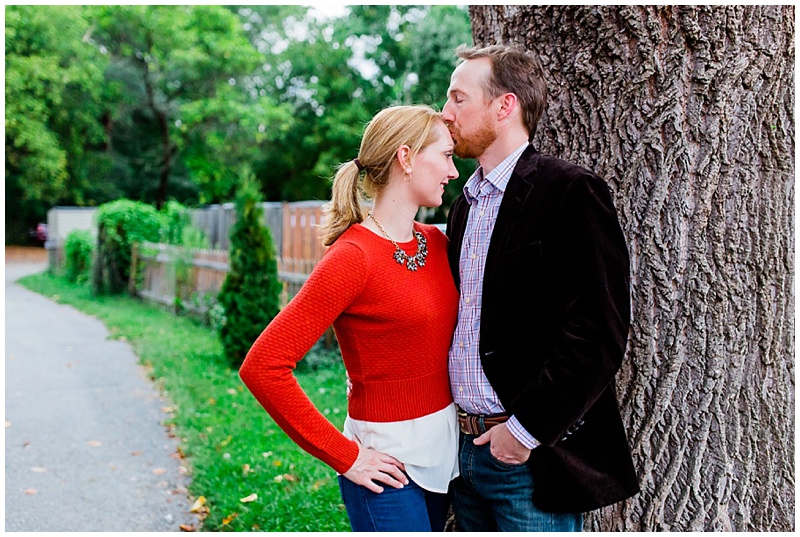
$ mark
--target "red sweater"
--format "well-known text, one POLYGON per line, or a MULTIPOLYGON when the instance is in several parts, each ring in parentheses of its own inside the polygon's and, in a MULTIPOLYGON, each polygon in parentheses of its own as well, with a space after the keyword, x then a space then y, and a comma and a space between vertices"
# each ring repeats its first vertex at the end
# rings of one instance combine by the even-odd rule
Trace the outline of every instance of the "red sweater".
MULTIPOLYGON (((332 323, 353 387, 347 412, 354 419, 378 422, 400 421, 421 417, 443 409, 452 402, 447 368, 448 352, 457 319, 458 295, 448 266, 446 237, 435 227, 416 223, 415 227, 427 238, 428 254, 425 266, 413 273, 393 260, 395 249, 390 242, 358 224, 352 226, 330 247, 299 292, 259 336, 248 353, 239 373, 243 381, 280 427, 303 449, 343 473, 351 467, 358 455, 358 444, 346 438, 311 403, 292 374, 294 368, 332 323)), ((399 244, 410 255, 416 254, 416 240, 399 244)))

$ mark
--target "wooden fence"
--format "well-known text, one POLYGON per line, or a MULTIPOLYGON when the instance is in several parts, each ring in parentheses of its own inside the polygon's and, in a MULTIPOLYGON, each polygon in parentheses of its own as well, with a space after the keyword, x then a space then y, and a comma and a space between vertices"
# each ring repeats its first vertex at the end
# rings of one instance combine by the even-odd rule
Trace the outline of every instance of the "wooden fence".
MULTIPOLYGON (((216 250, 192 249, 171 245, 146 242, 135 246, 133 257, 133 268, 131 276, 131 291, 136 295, 151 301, 185 310, 200 315, 205 315, 214 303, 227 275, 229 268, 228 250, 216 250)), ((311 260, 289 259, 290 270, 286 270, 286 260, 277 257, 278 277, 283 285, 281 296, 281 306, 285 305, 300 289, 316 263, 311 260), (304 268, 308 272, 297 272, 298 267, 304 268)))
MULTIPOLYGON (((170 306, 178 306, 182 309, 198 314, 205 315, 222 286, 229 268, 227 249, 189 249, 165 244, 143 243, 135 248, 131 284, 131 291, 146 299, 170 306)), ((322 202, 275 203, 265 207, 265 218, 271 231, 276 249, 279 279, 283 284, 281 302, 284 306, 299 290, 325 251, 318 237, 318 227, 322 220, 322 202)), ((227 206, 193 217, 193 224, 204 229, 211 238, 224 231, 225 236, 233 222, 232 214, 227 206)))

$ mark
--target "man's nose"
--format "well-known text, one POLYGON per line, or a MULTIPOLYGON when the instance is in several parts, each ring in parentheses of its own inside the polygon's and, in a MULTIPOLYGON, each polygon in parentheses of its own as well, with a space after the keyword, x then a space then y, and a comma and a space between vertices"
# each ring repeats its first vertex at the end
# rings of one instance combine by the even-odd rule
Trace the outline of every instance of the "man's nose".
POLYGON ((452 100, 448 99, 445 104, 441 112, 443 121, 447 124, 454 123, 455 117, 452 111, 452 106, 451 101, 452 100))

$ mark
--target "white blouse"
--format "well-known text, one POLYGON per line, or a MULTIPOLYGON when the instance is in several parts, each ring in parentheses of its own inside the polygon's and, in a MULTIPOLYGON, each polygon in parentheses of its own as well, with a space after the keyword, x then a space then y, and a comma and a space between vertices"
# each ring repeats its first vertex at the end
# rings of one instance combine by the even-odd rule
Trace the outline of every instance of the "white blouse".
POLYGON ((353 419, 348 415, 345 421, 343 433, 346 438, 358 440, 365 447, 391 455, 403 463, 409 477, 421 487, 432 492, 446 493, 450 481, 459 475, 458 464, 458 446, 459 430, 455 404, 451 403, 448 407, 436 412, 419 418, 396 422, 372 422, 353 419))

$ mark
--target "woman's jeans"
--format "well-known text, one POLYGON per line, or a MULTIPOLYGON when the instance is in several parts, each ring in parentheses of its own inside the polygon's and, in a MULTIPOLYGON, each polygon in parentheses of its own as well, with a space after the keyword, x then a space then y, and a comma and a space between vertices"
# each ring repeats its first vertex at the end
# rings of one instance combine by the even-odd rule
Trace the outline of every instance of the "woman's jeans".
POLYGON ((459 466, 461 475, 451 483, 452 503, 457 531, 491 532, 504 531, 517 532, 566 531, 582 531, 583 514, 548 513, 538 509, 531 503, 534 486, 533 477, 527 464, 513 465, 502 462, 491 455, 489 443, 479 446, 472 444, 476 436, 461 433, 459 441, 459 466))
POLYGON ((356 484, 340 475, 338 479, 341 493, 353 532, 381 532, 400 531, 417 532, 444 531, 449 504, 447 494, 440 494, 427 491, 409 479, 409 483, 399 490, 381 483, 384 492, 377 494, 364 487, 356 484))

